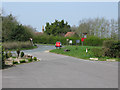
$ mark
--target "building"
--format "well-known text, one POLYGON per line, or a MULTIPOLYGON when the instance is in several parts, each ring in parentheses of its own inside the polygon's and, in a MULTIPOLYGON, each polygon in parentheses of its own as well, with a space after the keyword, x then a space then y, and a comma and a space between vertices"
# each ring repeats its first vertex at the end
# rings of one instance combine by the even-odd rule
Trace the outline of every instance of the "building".
POLYGON ((74 35, 76 35, 76 33, 74 32, 67 32, 65 35, 65 37, 70 37, 74 35))
POLYGON ((35 35, 42 35, 44 32, 44 26, 42 26, 42 32, 35 32, 35 35))

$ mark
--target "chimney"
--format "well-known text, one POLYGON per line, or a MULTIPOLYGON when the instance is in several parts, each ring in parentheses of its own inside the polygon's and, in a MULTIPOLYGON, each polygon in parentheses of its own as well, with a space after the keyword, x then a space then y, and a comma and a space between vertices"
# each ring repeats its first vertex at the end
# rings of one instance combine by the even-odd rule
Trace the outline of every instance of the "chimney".
POLYGON ((42 31, 44 34, 44 26, 42 26, 42 31))

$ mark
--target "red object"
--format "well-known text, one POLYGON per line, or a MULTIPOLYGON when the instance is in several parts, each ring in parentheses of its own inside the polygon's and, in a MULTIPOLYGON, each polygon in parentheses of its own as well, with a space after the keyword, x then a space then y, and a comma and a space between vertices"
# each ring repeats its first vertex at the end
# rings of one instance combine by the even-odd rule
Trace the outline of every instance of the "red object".
POLYGON ((82 43, 84 40, 85 39, 87 38, 81 38, 82 43))
POLYGON ((60 47, 61 46, 60 42, 56 42, 56 47, 60 47))

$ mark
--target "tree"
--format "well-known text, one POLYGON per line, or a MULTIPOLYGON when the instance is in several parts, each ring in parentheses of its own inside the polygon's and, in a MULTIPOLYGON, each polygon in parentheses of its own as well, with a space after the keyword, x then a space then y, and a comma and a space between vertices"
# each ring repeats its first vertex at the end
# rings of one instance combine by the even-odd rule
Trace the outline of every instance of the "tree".
POLYGON ((17 19, 16 21, 15 17, 11 16, 13 15, 11 14, 7 16, 3 16, 2 19, 2 39, 3 41, 7 41, 11 40, 11 34, 18 24, 17 19))
POLYGON ((16 18, 11 15, 13 14, 11 14, 7 16, 3 16, 2 19, 2 39, 3 43, 5 41, 28 41, 30 37, 31 39, 34 35, 35 29, 30 26, 26 26, 21 24, 18 22, 17 22, 16 18))
POLYGON ((64 20, 58 21, 59 20, 55 20, 55 22, 50 24, 47 22, 46 24, 45 31, 44 32, 49 35, 51 35, 58 36, 56 35, 62 36, 68 32, 71 31, 70 26, 71 25, 68 25, 67 21, 65 24, 64 20))
POLYGON ((75 26, 71 28, 73 32, 74 31, 80 36, 82 36, 82 33, 86 32, 88 36, 97 36, 101 38, 111 38, 118 39, 118 34, 117 36, 118 32, 118 22, 112 19, 111 21, 104 18, 96 18, 94 19, 85 19, 81 20, 79 25, 80 26, 76 27, 75 26))

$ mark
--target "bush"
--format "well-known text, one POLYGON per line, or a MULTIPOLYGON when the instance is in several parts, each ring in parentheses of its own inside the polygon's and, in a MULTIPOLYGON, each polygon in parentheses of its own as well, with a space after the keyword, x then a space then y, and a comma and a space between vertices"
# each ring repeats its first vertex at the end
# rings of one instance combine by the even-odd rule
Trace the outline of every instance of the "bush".
POLYGON ((91 50, 95 57, 102 57, 103 55, 103 50, 98 48, 92 48, 91 50))
POLYGON ((24 55, 24 52, 21 52, 21 59, 24 55))
POLYGON ((12 57, 12 54, 10 50, 8 53, 8 57, 12 57))
POLYGON ((27 61, 23 60, 20 60, 20 63, 25 63, 27 61))
POLYGON ((43 34, 44 35, 36 35, 34 38, 34 43, 48 44, 54 44, 58 41, 59 41, 63 44, 61 45, 66 45, 67 43, 66 39, 72 40, 74 45, 76 42, 76 40, 80 39, 79 40, 81 39, 78 37, 65 37, 55 36, 43 34))
POLYGON ((105 40, 103 43, 103 48, 109 48, 116 42, 113 40, 105 40))
POLYGON ((13 64, 18 64, 18 62, 17 61, 13 61, 13 64))
MULTIPOLYGON (((81 37, 66 37, 62 36, 64 37, 56 36, 48 35, 42 34, 44 35, 36 35, 34 38, 34 43, 48 44, 55 44, 55 42, 59 41, 63 44, 61 45, 67 45, 67 43, 66 39, 72 40, 73 41, 73 45, 77 44, 76 43, 76 40, 80 40, 79 46, 80 44, 81 46, 81 37)), ((87 46, 102 46, 103 45, 103 41, 107 39, 100 39, 99 37, 91 36, 89 37, 88 38, 84 40, 84 45, 87 46)))
POLYGON ((35 57, 34 56, 33 60, 37 61, 37 58, 35 57))
POLYGON ((5 53, 5 57, 6 59, 9 58, 7 50, 5 53))
POLYGON ((120 41, 107 40, 106 42, 105 40, 103 44, 104 56, 115 57, 120 57, 120 41))
POLYGON ((28 61, 31 62, 32 62, 32 58, 28 58, 28 61))
POLYGON ((20 50, 21 49, 18 49, 16 51, 19 58, 20 50))
POLYGON ((103 41, 106 39, 100 39, 99 37, 93 36, 92 36, 88 37, 88 38, 84 40, 84 45, 87 46, 102 46, 103 45, 103 41))

